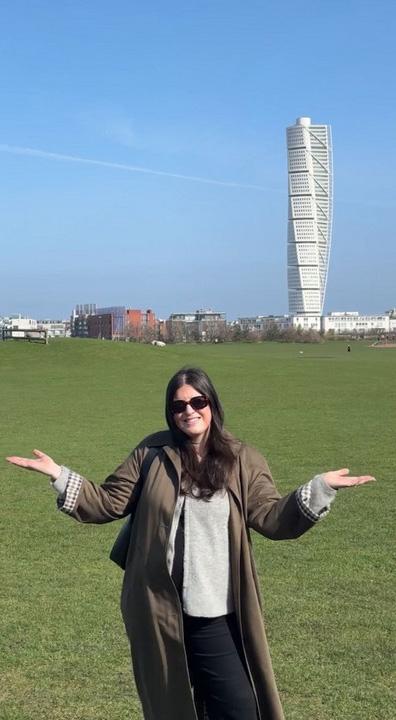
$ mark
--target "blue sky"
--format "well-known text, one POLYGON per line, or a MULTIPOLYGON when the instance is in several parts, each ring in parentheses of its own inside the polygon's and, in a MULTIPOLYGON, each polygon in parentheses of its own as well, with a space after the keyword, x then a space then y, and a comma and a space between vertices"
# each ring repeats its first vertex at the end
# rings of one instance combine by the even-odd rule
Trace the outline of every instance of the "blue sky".
POLYGON ((309 115, 314 122, 332 124, 334 151, 334 231, 325 311, 349 309, 379 312, 396 305, 395 160, 396 135, 395 70, 396 5, 390 0, 317 2, 208 0, 193 1, 71 0, 64 2, 5 0, 1 8, 0 219, 2 271, 0 285, 0 315, 19 312, 38 317, 67 317, 75 303, 121 304, 152 309, 160 316, 206 307, 225 311, 230 319, 243 315, 287 312, 286 256, 287 198, 285 128, 301 115, 309 115), (165 174, 139 173, 122 166, 151 169, 165 174), (66 157, 83 158, 97 163, 76 162, 66 157))

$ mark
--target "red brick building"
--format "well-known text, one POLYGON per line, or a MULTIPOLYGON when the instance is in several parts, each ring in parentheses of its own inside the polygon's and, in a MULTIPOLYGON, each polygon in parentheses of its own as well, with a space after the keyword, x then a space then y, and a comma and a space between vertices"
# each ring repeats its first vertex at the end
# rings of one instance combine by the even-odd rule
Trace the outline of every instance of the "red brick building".
POLYGON ((104 313, 106 314, 89 315, 87 319, 88 329, 88 337, 91 338, 112 340, 114 335, 114 328, 113 313, 104 313))
POLYGON ((155 338, 157 330, 157 323, 155 314, 150 308, 145 311, 137 309, 127 309, 125 315, 125 337, 129 337, 138 340, 144 339, 147 340, 155 338))
POLYGON ((120 307, 114 308, 105 308, 106 312, 98 312, 94 315, 89 315, 86 317, 87 329, 87 336, 90 338, 102 338, 110 340, 118 340, 131 339, 139 341, 150 341, 158 337, 158 324, 154 312, 150 309, 143 311, 136 309, 128 309, 120 307))

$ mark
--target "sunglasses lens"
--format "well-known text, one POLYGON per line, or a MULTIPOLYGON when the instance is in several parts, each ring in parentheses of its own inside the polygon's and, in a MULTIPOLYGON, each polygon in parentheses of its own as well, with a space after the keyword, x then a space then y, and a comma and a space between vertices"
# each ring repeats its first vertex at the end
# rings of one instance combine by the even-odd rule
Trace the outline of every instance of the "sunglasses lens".
POLYGON ((206 397, 204 396, 199 396, 192 398, 189 403, 194 410, 199 410, 204 408, 208 405, 208 401, 206 397))
POLYGON ((172 414, 177 414, 185 412, 187 405, 190 405, 193 410, 199 410, 205 408, 208 404, 208 399, 204 396, 196 396, 191 399, 188 403, 182 400, 176 400, 171 403, 171 410, 172 414))
POLYGON ((175 414, 181 413, 185 411, 187 404, 185 401, 180 400, 176 400, 171 403, 171 411, 174 415, 175 414))

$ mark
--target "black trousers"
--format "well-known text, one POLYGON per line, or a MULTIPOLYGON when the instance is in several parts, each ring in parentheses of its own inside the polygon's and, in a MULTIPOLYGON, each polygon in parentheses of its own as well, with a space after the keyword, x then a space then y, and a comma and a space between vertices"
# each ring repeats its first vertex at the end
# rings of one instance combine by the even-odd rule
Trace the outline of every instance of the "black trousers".
POLYGON ((255 698, 244 663, 240 638, 234 613, 214 618, 200 618, 184 615, 184 636, 191 683, 194 688, 194 694, 204 701, 208 720, 258 720, 255 698))

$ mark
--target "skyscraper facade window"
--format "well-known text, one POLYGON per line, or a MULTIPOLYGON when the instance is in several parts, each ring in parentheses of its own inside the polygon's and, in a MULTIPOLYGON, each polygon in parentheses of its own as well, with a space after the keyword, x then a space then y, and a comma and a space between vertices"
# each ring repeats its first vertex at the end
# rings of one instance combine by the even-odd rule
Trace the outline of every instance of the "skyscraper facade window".
POLYGON ((309 117, 300 117, 293 126, 287 128, 289 205, 288 218, 288 246, 287 250, 289 311, 290 315, 322 315, 325 296, 331 245, 333 198, 332 145, 330 125, 313 125, 309 117))

